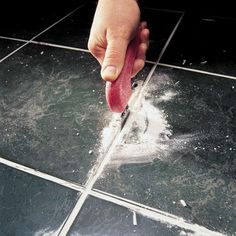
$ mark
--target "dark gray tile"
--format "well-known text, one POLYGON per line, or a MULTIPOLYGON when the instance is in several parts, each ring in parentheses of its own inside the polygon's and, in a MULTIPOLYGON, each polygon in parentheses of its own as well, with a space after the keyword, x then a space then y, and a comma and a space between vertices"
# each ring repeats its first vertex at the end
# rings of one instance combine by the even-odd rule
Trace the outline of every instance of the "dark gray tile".
POLYGON ((21 235, 27 236, 34 235, 56 235, 56 234, 71 211, 79 196, 77 192, 28 174, 24 173, 12 168, 0 164, 0 219, 0 236, 21 235))
POLYGON ((80 9, 51 29, 35 39, 35 40, 40 41, 57 44, 80 48, 87 49, 87 45, 89 36, 90 29, 92 24, 94 14, 96 7, 96 2, 90 2, 86 4, 80 9))
MULTIPOLYGON (((100 66, 94 58, 88 53, 67 50, 30 44, 0 64, 0 130, 1 134, 0 141, 0 155, 9 159, 64 179, 75 181, 81 184, 85 183, 91 169, 100 157, 102 158, 107 146, 111 142, 115 132, 111 134, 105 145, 101 145, 101 138, 106 130, 108 124, 113 119, 113 115, 108 109, 105 99, 105 83, 100 77, 100 66)), ((145 79, 151 66, 147 66, 136 78, 145 79)), ((119 132, 120 127, 116 126, 119 132)))
POLYGON ((152 9, 149 9, 141 8, 141 19, 147 22, 149 30, 150 30, 150 42, 146 57, 148 60, 155 61, 158 59, 160 53, 176 25, 182 14, 180 13, 171 12, 152 9))
POLYGON ((91 197, 89 197, 83 206, 82 210, 77 218, 74 223, 68 235, 74 236, 85 235, 101 235, 106 236, 110 235, 119 236, 143 235, 148 236, 164 235, 166 236, 183 235, 187 235, 187 231, 183 230, 178 227, 164 224, 152 220, 137 214, 136 213, 137 225, 133 225, 133 212, 132 212, 126 208, 116 205, 112 203, 91 197))
POLYGON ((43 0, 39 2, 29 1, 11 2, 13 1, 4 2, 0 10, 0 36, 17 37, 27 39, 29 39, 36 35, 63 17, 78 6, 85 2, 81 0, 75 1, 76 0, 60 1, 47 1, 43 0))
POLYGON ((212 230, 216 230, 229 234, 235 233, 236 227, 236 217, 235 213, 236 201, 236 185, 235 176, 236 170, 235 166, 236 160, 236 81, 180 70, 161 67, 157 68, 145 92, 139 108, 128 119, 122 135, 111 155, 111 160, 101 177, 95 184, 95 188, 133 200, 183 217, 194 223, 202 225, 212 230), (185 208, 179 200, 183 200, 188 204, 185 208))
POLYGON ((236 48, 235 43, 236 37, 232 29, 236 27, 236 20, 231 20, 209 17, 206 15, 186 15, 183 20, 178 29, 162 58, 160 62, 197 69, 223 74, 234 76, 236 75, 236 48))
POLYGON ((12 52, 23 44, 23 43, 4 39, 0 39, 0 60, 6 56, 10 53, 12 52))

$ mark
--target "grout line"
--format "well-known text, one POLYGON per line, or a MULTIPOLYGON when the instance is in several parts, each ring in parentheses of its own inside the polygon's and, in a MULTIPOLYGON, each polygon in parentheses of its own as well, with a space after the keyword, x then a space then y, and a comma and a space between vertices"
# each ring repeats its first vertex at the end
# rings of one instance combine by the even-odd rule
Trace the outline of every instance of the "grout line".
POLYGON ((183 11, 177 10, 167 9, 161 8, 147 7, 141 7, 142 10, 153 10, 166 12, 175 13, 183 14, 185 12, 183 11))
POLYGON ((76 11, 85 5, 86 4, 83 4, 81 5, 76 8, 60 19, 42 31, 33 37, 28 41, 26 41, 26 43, 22 45, 4 57, 0 60, 0 63, 18 51, 22 48, 30 43, 36 38, 47 31, 53 27, 57 24, 64 20, 64 19, 68 17, 76 11))
POLYGON ((29 40, 17 38, 4 36, 0 36, 0 39, 4 39, 16 41, 21 42, 28 42, 29 40))
POLYGON ((146 87, 152 76, 156 68, 164 53, 169 44, 175 33, 181 22, 183 18, 185 13, 183 13, 179 19, 170 35, 163 48, 160 53, 158 58, 155 64, 152 68, 147 77, 145 81, 142 89, 141 92, 142 93, 146 87))
POLYGON ((15 53, 28 44, 30 42, 26 42, 26 43, 22 45, 10 53, 4 57, 0 59, 0 63, 15 53))
POLYGON ((209 17, 206 18, 213 18, 217 20, 217 19, 222 20, 224 20, 235 21, 236 19, 235 17, 228 17, 224 16, 226 17, 222 16, 213 15, 209 17))
POLYGON ((205 71, 196 69, 192 69, 190 68, 184 67, 168 64, 162 63, 158 63, 158 65, 166 67, 173 68, 181 70, 189 71, 198 73, 210 75, 214 76, 221 77, 229 79, 233 79, 236 80, 236 76, 232 76, 228 75, 220 74, 212 72, 205 71))
MULTIPOLYGON (((68 218, 59 234, 59 236, 66 236, 75 220, 81 209, 84 203, 92 189, 92 188, 96 181, 102 173, 102 172, 107 164, 110 160, 110 157, 112 153, 113 149, 121 136, 123 135, 124 129, 122 129, 120 133, 115 137, 114 141, 110 147, 104 158, 100 163, 98 167, 94 173, 94 175, 91 175, 87 182, 85 186, 85 189, 77 202, 68 218)), ((145 86, 150 79, 152 74, 157 66, 158 63, 166 49, 168 45, 179 25, 184 15, 184 13, 183 13, 177 23, 169 37, 161 52, 157 61, 153 67, 152 68, 141 90, 140 94, 141 94, 145 86)))
POLYGON ((89 53, 89 50, 87 49, 80 48, 68 46, 62 45, 51 43, 39 41, 32 40, 28 40, 17 38, 10 37, 0 36, 0 39, 4 39, 16 41, 21 42, 25 42, 35 44, 47 46, 59 48, 65 49, 78 51, 87 52, 89 53))
POLYGON ((219 232, 210 230, 200 225, 191 223, 181 217, 172 214, 153 208, 137 203, 133 201, 129 200, 98 190, 91 190, 90 195, 91 195, 98 198, 115 204, 129 209, 130 210, 153 220, 163 223, 177 226, 193 232, 193 235, 204 236, 206 235, 211 236, 226 236, 226 235, 219 232))
POLYGON ((47 46, 59 48, 66 49, 70 50, 79 51, 90 53, 88 49, 79 48, 75 47, 67 46, 57 44, 44 42, 34 41, 33 41, 30 43, 37 44, 47 46))
POLYGON ((156 64, 156 62, 148 60, 145 60, 146 63, 152 64, 156 64))
POLYGON ((83 4, 79 6, 73 10, 57 21, 48 27, 38 34, 29 40, 31 41, 29 42, 33 41, 33 40, 47 31, 62 21, 66 18, 73 14, 75 12, 79 9, 85 5, 86 4, 83 4))
MULTIPOLYGON (((216 232, 211 231, 199 225, 187 223, 183 218, 174 215, 142 204, 138 203, 134 201, 117 196, 95 189, 89 189, 88 194, 84 195, 83 199, 86 200, 87 196, 90 195, 95 197, 115 204, 126 208, 139 214, 152 219, 160 222, 178 226, 185 229, 194 231, 200 235, 215 235, 223 235, 216 232)), ((21 171, 55 183, 74 190, 82 192, 81 198, 84 191, 83 187, 61 179, 22 165, 5 159, 0 157, 0 163, 21 171)))
MULTIPOLYGON (((145 60, 146 63, 155 65, 157 63, 157 66, 162 66, 172 68, 189 71, 198 73, 210 75, 224 78, 228 79, 232 79, 236 80, 236 76, 232 76, 218 73, 211 72, 203 70, 194 69, 186 67, 178 66, 171 64, 161 63, 157 62, 148 60, 145 60)), ((38 41, 36 41, 32 40, 34 41, 30 41, 30 43, 47 46, 65 49, 79 51, 90 53, 88 49, 79 48, 75 47, 67 46, 56 44, 38 41)), ((0 36, 0 39, 4 39, 22 42, 29 42, 28 40, 17 38, 10 37, 0 36)), ((147 77, 150 77, 152 74, 150 70, 151 75, 147 77)), ((155 68, 154 71, 156 68, 155 66, 155 68)), ((160 61, 159 59, 158 61, 160 61)))
POLYGON ((53 176, 42 172, 26 166, 10 161, 1 157, 0 158, 0 163, 8 166, 23 172, 33 175, 38 177, 55 183, 68 188, 78 191, 83 192, 84 190, 84 188, 83 187, 79 185, 53 176))
POLYGON ((102 173, 105 167, 108 163, 110 160, 111 155, 113 150, 120 138, 123 134, 122 129, 120 133, 118 133, 108 150, 103 159, 99 164, 98 167, 89 178, 86 184, 85 183, 85 188, 82 194, 76 204, 74 208, 68 218, 64 226, 59 234, 59 236, 66 236, 74 222, 80 211, 85 201, 89 195, 93 187, 93 186, 102 173))

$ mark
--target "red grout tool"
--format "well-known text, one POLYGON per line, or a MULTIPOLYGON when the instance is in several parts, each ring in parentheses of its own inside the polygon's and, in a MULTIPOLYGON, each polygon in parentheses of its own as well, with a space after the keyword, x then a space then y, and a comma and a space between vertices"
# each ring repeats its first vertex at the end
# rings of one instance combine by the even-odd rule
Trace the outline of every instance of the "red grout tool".
POLYGON ((108 106, 112 112, 123 113, 127 105, 132 93, 131 82, 131 76, 134 63, 135 59, 137 55, 138 49, 140 42, 140 32, 139 30, 135 37, 129 44, 127 48, 124 64, 123 68, 120 74, 117 79, 113 82, 106 82, 106 99, 108 106))

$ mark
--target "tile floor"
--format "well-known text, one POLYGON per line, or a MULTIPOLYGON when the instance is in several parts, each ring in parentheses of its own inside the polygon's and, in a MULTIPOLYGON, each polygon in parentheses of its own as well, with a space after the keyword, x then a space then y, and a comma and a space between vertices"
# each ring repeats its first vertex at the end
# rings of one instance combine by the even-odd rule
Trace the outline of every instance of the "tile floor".
MULTIPOLYGON (((180 6, 176 8, 141 4, 143 19, 147 21, 151 31, 150 44, 145 67, 131 82, 136 84, 133 90, 132 102, 129 107, 129 116, 124 124, 122 116, 109 112, 105 100, 105 82, 100 79, 100 66, 87 50, 87 40, 96 4, 70 0, 59 4, 45 7, 44 3, 32 7, 38 7, 37 11, 27 11, 25 4, 20 4, 10 13, 16 16, 7 22, 1 14, 0 33, 0 231, 0 236, 24 235, 143 235, 147 236, 166 235, 236 235, 236 93, 236 57, 235 36, 232 29, 236 26, 236 18, 205 11, 192 13, 180 6)), ((5 10, 1 8, 2 12, 12 8, 10 3, 5 10)))

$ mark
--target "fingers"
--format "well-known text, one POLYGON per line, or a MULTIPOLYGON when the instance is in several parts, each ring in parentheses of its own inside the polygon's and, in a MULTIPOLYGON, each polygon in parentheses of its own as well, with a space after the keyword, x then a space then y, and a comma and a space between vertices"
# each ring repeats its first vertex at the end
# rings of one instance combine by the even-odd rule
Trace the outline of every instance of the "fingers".
POLYGON ((141 29, 140 35, 140 39, 141 43, 140 43, 137 55, 132 72, 132 77, 134 77, 144 66, 145 65, 146 53, 149 46, 149 30, 145 27, 147 27, 147 23, 146 22, 142 22, 140 25, 141 29))
POLYGON ((88 42, 88 48, 92 55, 97 59, 101 66, 102 64, 104 59, 106 48, 99 46, 104 44, 100 44, 95 40, 92 39, 94 38, 90 36, 90 38, 88 42))
MULTIPOLYGON (((113 37, 105 42, 99 39, 95 40, 91 36, 88 43, 88 49, 92 54, 98 61, 102 67, 101 70, 101 75, 104 80, 109 81, 114 81, 119 75, 123 67, 127 48, 129 42, 127 37, 113 37)), ((141 30, 140 33, 140 44, 138 50, 137 56, 133 67, 132 74, 132 78, 144 67, 146 54, 149 44, 149 30, 145 27, 147 27, 147 22, 141 22, 140 26, 141 30)))
POLYGON ((113 81, 117 78, 121 71, 123 67, 125 58, 126 51, 128 44, 129 43, 127 39, 120 37, 122 38, 111 39, 113 40, 108 41, 108 44, 106 50, 104 59, 102 64, 101 75, 104 80, 109 81, 113 81))

